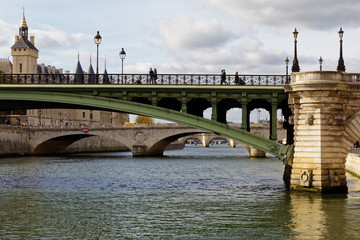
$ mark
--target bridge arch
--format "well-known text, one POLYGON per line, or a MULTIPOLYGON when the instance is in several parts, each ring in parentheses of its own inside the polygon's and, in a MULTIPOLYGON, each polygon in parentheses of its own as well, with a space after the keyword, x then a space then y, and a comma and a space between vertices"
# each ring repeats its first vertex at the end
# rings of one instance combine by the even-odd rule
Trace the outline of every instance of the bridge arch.
POLYGON ((85 133, 80 133, 82 129, 62 129, 58 131, 53 131, 56 130, 51 128, 45 129, 39 129, 39 131, 32 131, 31 138, 32 138, 30 150, 32 154, 39 155, 64 152, 71 144, 81 139, 96 136, 107 140, 111 142, 117 142, 122 144, 132 152, 134 156, 155 155, 162 155, 167 146, 172 142, 179 138, 189 135, 197 134, 203 132, 200 130, 181 126, 176 128, 176 126, 172 128, 162 127, 136 127, 132 128, 126 127, 116 129, 96 128, 90 129, 91 134, 85 133), (139 145, 144 152, 137 152, 139 147, 139 145))
POLYGON ((192 98, 187 104, 187 113, 195 116, 202 117, 203 117, 203 113, 207 108, 211 107, 211 105, 210 101, 205 98, 192 98))
MULTIPOLYGON (((345 150, 347 154, 348 153, 352 147, 355 142, 360 140, 360 111, 359 111, 352 116, 346 121, 345 132, 343 142, 344 151, 345 150)), ((335 121, 334 119, 328 119, 329 123, 335 121)))
MULTIPOLYGON (((10 90, 5 91, 0 94, 0 100, 9 101, 30 101, 44 102, 58 106, 64 104, 79 106, 85 106, 105 110, 119 111, 132 113, 141 115, 145 115, 175 122, 199 129, 216 133, 244 143, 248 145, 270 153, 278 157, 287 163, 292 154, 293 150, 291 146, 285 146, 264 138, 225 124, 184 113, 149 105, 111 98, 97 96, 96 90, 93 95, 69 93, 54 92, 10 90)), ((30 104, 28 107, 31 108, 30 104)))
POLYGON ((32 154, 39 155, 62 153, 73 143, 81 139, 91 137, 95 135, 74 134, 69 134, 71 135, 65 135, 52 138, 48 139, 45 141, 35 146, 32 142, 30 151, 31 149, 32 154))
POLYGON ((178 99, 174 98, 162 98, 162 99, 158 101, 157 106, 165 108, 170 109, 177 111, 180 111, 181 109, 181 103, 178 99))

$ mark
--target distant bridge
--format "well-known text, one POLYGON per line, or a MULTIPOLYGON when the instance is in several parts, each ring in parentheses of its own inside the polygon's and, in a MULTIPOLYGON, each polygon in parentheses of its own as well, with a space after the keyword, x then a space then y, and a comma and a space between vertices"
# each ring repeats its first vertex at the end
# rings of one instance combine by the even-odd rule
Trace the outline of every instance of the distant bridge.
MULTIPOLYGON (((108 142, 116 142, 124 145, 132 152, 134 156, 149 156, 162 155, 167 146, 172 142, 176 140, 183 144, 189 138, 196 138, 200 140, 204 147, 208 147, 211 140, 220 136, 213 133, 208 133, 201 130, 177 124, 157 124, 151 125, 138 124, 129 126, 117 127, 87 126, 85 132, 83 127, 69 126, 52 126, 44 127, 0 125, 0 146, 0 154, 4 155, 14 153, 29 155, 39 155, 63 153, 71 145, 75 142, 81 139, 89 139, 97 135, 96 141, 106 140, 108 142)), ((259 125, 252 129, 259 135, 268 135, 268 126, 259 125)), ((100 149, 101 143, 91 143, 96 149, 100 149)), ((227 139, 234 146, 238 143, 231 139, 227 139)))

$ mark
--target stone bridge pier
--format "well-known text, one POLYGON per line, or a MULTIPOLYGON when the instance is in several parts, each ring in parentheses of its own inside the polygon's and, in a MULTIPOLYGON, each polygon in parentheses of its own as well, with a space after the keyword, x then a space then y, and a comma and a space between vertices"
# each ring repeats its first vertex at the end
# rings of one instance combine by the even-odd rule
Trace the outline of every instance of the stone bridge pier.
POLYGON ((294 115, 295 131, 295 137, 294 142, 295 150, 293 159, 286 169, 291 169, 291 174, 289 177, 290 188, 296 190, 314 191, 325 193, 347 193, 347 186, 345 172, 345 165, 346 157, 354 142, 359 139, 360 133, 360 118, 358 112, 360 108, 360 103, 359 84, 353 74, 349 74, 338 72, 322 72, 306 72, 293 74, 291 84, 285 86, 285 91, 289 93, 289 104, 294 115))

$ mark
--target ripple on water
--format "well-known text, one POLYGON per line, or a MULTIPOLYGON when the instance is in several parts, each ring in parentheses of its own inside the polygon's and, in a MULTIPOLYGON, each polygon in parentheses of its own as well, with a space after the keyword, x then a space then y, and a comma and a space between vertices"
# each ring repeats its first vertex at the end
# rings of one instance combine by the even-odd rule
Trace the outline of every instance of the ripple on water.
MULTIPOLYGON (((348 198, 324 198, 320 195, 292 194, 286 192, 282 179, 283 166, 279 160, 273 158, 263 159, 248 159, 243 149, 199 148, 192 148, 187 150, 167 152, 164 158, 133 158, 127 153, 89 154, 60 157, 21 158, 14 161, 0 161, 0 235, 5 239, 127 239, 297 239, 332 239, 328 236, 342 236, 342 239, 357 239, 357 217, 360 213, 360 204, 358 200, 360 189, 352 188, 348 198), (314 226, 320 231, 313 231, 307 226, 314 226)), ((348 177, 350 187, 359 184, 358 179, 348 177)))

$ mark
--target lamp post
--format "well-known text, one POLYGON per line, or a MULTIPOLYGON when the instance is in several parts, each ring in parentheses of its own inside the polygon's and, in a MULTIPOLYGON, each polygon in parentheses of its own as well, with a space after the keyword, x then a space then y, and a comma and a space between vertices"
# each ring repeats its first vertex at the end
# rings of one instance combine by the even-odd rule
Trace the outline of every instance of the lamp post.
POLYGON ((292 68, 292 72, 300 72, 299 61, 298 63, 297 54, 297 39, 298 33, 296 29, 296 27, 293 33, 294 39, 294 58, 292 68))
POLYGON ((125 53, 124 49, 123 47, 119 54, 120 58, 122 61, 122 82, 123 80, 123 62, 126 56, 126 51, 125 53))
POLYGON ((98 71, 98 67, 99 51, 99 46, 102 40, 102 38, 100 34, 99 35, 99 31, 97 31, 97 33, 94 37, 94 41, 97 46, 97 58, 96 73, 96 83, 98 83, 99 78, 98 71))
POLYGON ((320 71, 322 71, 322 66, 323 60, 321 56, 320 57, 319 59, 320 71))
POLYGON ((343 39, 342 41, 344 31, 343 31, 341 27, 340 26, 340 31, 338 32, 340 40, 340 56, 338 62, 337 71, 344 72, 345 72, 345 68, 343 56, 343 51, 342 47, 343 39))
POLYGON ((286 66, 286 83, 289 83, 288 71, 288 67, 289 61, 288 56, 285 60, 286 66))

